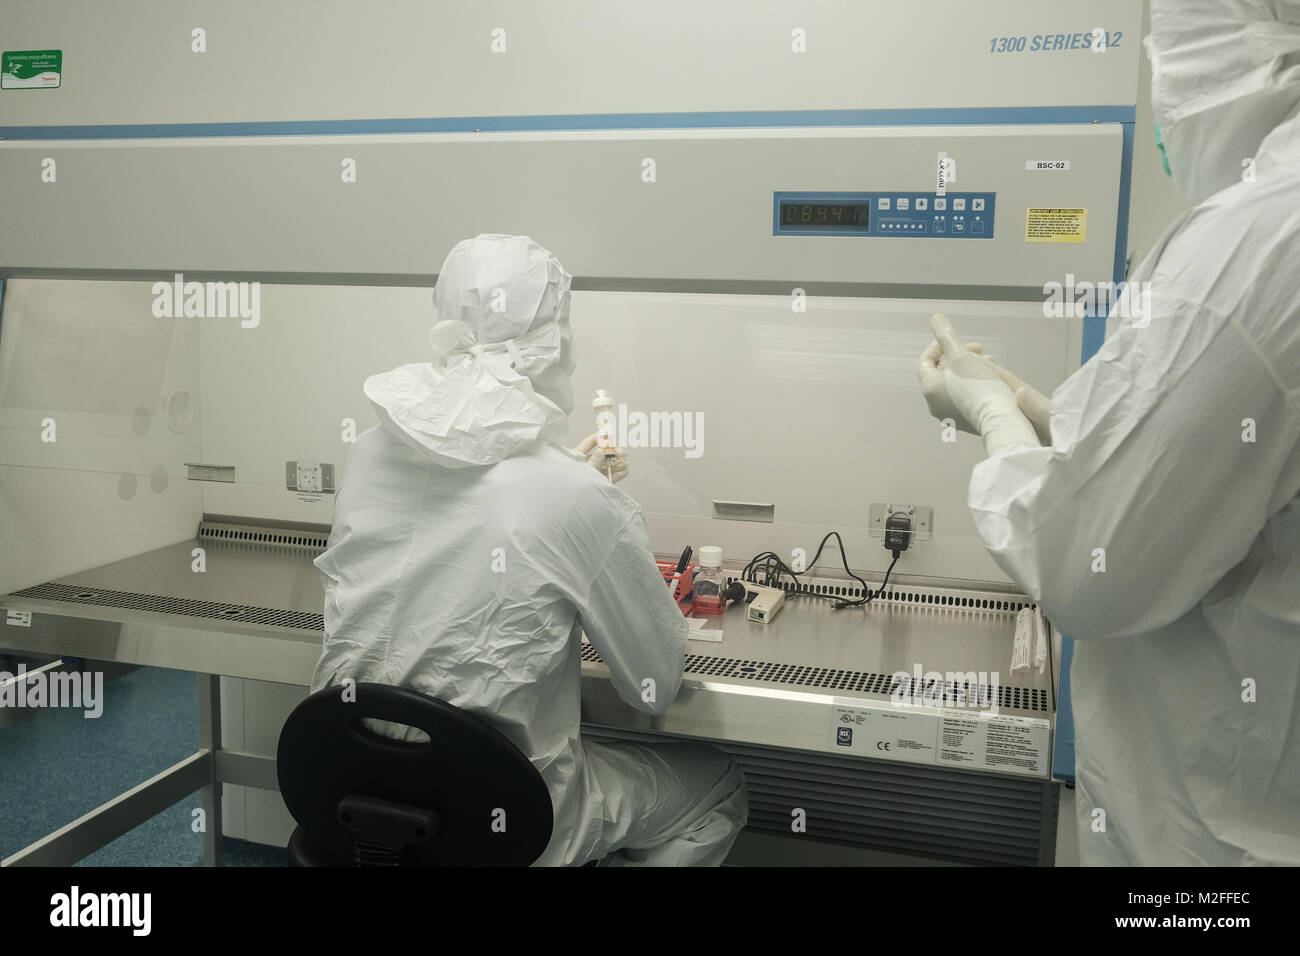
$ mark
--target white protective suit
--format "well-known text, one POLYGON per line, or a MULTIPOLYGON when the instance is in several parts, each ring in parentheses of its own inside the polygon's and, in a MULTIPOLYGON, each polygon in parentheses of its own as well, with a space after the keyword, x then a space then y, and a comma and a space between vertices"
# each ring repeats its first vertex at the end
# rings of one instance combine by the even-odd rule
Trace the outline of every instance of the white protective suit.
POLYGON ((1105 345, 1052 395, 1051 448, 1020 448, 985 460, 971 476, 970 502, 979 532, 998 562, 1076 643, 1073 671, 1080 853, 1084 864, 1300 864, 1300 394, 1300 4, 1294 0, 1154 0, 1152 42, 1155 105, 1176 184, 1196 207, 1174 222, 1130 278, 1125 298, 1149 282, 1152 316, 1136 320, 1124 298, 1110 316, 1105 345), (1254 181, 1242 181, 1246 159, 1253 159, 1254 181))
POLYGON ((483 717, 528 754, 548 785, 554 808, 554 836, 537 865, 572 865, 603 857, 608 864, 708 865, 721 863, 748 816, 743 777, 727 756, 695 744, 605 745, 580 740, 580 632, 584 632, 610 668, 614 687, 628 705, 658 715, 673 701, 682 680, 687 624, 659 574, 638 506, 575 453, 551 443, 572 407, 569 276, 551 254, 527 237, 481 236, 458 244, 444 262, 435 291, 434 360, 370 377, 364 387, 383 424, 361 435, 349 457, 327 550, 315 561, 325 583, 325 647, 311 686, 315 691, 346 678, 411 687, 483 717))

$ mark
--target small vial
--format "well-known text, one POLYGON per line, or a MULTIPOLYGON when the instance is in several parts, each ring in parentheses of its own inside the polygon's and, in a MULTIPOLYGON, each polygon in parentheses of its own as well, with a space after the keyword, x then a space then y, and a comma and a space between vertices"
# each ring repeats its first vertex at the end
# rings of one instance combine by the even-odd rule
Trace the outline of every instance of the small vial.
POLYGON ((588 458, 612 481, 611 471, 617 458, 613 434, 616 422, 613 410, 613 402, 604 389, 599 389, 592 405, 595 416, 597 443, 588 458))
POLYGON ((700 547, 693 583, 694 593, 693 604, 695 615, 714 615, 723 613, 726 609, 725 580, 721 569, 722 552, 720 547, 712 546, 700 547))

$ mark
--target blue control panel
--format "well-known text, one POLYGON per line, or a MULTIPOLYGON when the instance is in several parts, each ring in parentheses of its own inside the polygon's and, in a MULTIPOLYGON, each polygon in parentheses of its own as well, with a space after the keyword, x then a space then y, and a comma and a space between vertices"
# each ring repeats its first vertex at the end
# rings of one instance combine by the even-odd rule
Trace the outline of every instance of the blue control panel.
POLYGON ((932 192, 867 191, 859 192, 774 192, 773 234, 779 236, 846 236, 956 238, 989 239, 994 237, 995 192, 948 192, 942 196, 932 192))

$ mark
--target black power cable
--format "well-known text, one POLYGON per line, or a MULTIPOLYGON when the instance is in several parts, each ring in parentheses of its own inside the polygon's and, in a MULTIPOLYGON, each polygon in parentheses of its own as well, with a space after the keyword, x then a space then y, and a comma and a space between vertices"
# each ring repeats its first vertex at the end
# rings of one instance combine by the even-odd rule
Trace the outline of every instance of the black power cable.
MULTIPOLYGON (((839 548, 843 568, 847 574, 862 585, 863 597, 853 600, 836 600, 833 609, 867 605, 885 590, 890 575, 901 554, 901 550, 892 550, 893 560, 885 574, 881 587, 873 593, 865 581, 849 568, 843 542, 838 532, 832 531, 823 538, 814 556, 804 571, 796 571, 789 567, 779 555, 771 551, 760 553, 749 562, 741 573, 741 578, 752 583, 784 590, 781 575, 789 575, 797 585, 800 575, 811 573, 829 539, 834 537, 839 548), (761 571, 763 575, 762 581, 758 576, 761 571)), ((811 596, 835 599, 834 595, 820 595, 813 592, 801 592, 811 596)))

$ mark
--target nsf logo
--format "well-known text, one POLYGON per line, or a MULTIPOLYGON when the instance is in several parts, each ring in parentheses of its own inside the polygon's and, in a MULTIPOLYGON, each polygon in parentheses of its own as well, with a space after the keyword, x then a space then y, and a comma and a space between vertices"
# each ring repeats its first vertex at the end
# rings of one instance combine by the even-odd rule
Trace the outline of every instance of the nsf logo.
POLYGON ((837 730, 837 737, 836 742, 838 746, 848 747, 852 747, 853 731, 852 727, 839 727, 837 730))

